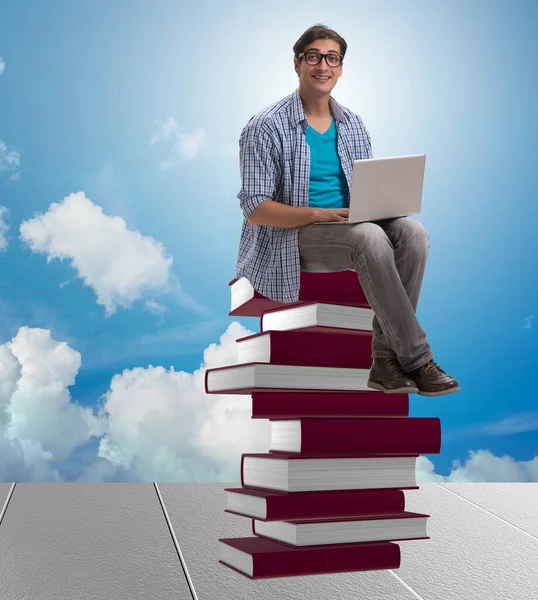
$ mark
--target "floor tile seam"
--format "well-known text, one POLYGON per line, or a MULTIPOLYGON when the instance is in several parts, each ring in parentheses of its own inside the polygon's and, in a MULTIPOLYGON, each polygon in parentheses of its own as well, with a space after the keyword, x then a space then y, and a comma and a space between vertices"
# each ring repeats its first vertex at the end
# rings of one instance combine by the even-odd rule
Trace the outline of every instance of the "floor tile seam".
POLYGON ((495 512, 490 511, 450 489, 444 485, 434 482, 434 484, 468 503, 489 515, 497 519, 513 528, 534 540, 534 541, 538 541, 538 537, 494 513, 495 512))
POLYGON ((157 483, 154 482, 154 487, 169 530, 183 570, 193 600, 199 600, 198 598, 191 578, 176 535, 159 488, 157 483))
POLYGON ((421 596, 410 586, 398 575, 392 570, 389 570, 390 574, 406 589, 411 593, 416 600, 427 600, 421 596))
POLYGON ((13 482, 9 491, 6 499, 2 508, 2 510, 0 513, 0 525, 1 525, 8 506, 12 497, 14 490, 16 486, 16 482, 13 482))

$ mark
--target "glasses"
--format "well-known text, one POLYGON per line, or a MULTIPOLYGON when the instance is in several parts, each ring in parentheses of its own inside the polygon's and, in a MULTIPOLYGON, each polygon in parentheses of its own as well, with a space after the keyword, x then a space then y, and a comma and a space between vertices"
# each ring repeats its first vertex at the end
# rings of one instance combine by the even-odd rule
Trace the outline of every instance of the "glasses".
POLYGON ((301 60, 304 56, 306 64, 313 66, 318 65, 321 61, 323 57, 329 67, 336 67, 340 66, 342 62, 344 57, 338 53, 334 53, 322 54, 316 51, 308 51, 308 52, 299 54, 298 59, 301 60))

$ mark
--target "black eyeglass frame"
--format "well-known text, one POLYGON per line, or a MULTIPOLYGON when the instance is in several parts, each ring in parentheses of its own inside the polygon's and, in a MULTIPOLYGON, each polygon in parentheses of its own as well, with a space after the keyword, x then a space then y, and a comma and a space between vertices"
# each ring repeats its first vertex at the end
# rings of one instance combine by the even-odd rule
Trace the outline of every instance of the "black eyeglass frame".
POLYGON ((300 53, 297 57, 299 61, 305 58, 305 62, 311 66, 318 66, 324 58, 327 65, 332 68, 337 68, 343 64, 344 56, 340 54, 335 52, 331 52, 326 54, 323 54, 317 51, 311 50, 306 52, 300 53), (306 61, 306 54, 315 54, 319 56, 319 61, 314 64, 311 64, 306 61), (330 65, 327 59, 328 56, 338 56, 340 59, 340 63, 337 65, 330 65))

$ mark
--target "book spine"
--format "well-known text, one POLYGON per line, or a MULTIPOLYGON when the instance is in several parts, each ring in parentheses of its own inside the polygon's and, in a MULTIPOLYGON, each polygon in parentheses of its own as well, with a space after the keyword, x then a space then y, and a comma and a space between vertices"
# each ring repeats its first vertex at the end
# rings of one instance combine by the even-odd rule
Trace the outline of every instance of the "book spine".
POLYGON ((373 515, 396 514, 405 512, 405 496, 402 490, 387 489, 382 491, 367 491, 336 493, 331 491, 305 495, 305 494, 296 495, 292 493, 281 497, 266 497, 266 520, 270 521, 277 520, 283 521, 348 517, 373 515))
POLYGON ((320 418, 329 419, 336 418, 359 419, 382 418, 405 418, 409 416, 409 395, 401 394, 389 395, 375 391, 362 393, 352 392, 338 393, 330 392, 324 393, 294 392, 289 393, 255 392, 251 394, 252 419, 288 420, 293 419, 320 418))
POLYGON ((400 547, 396 544, 388 543, 334 546, 330 547, 298 548, 278 557, 274 557, 272 553, 254 557, 254 577, 291 576, 388 569, 396 569, 400 568, 401 558, 400 547))
MULTIPOLYGON (((441 433, 440 420, 436 418, 405 418, 402 419, 299 419, 301 448, 295 453, 322 454, 359 453, 377 455, 435 454, 440 452, 441 442, 441 433)), ((291 450, 273 449, 269 452, 280 452, 291 453, 291 450)))

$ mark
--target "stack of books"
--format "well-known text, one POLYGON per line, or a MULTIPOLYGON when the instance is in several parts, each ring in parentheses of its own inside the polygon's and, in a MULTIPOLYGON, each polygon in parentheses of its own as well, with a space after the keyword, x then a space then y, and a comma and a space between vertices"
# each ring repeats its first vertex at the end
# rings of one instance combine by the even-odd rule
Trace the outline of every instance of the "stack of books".
POLYGON ((370 389, 366 385, 372 361, 371 354, 373 312, 369 306, 354 271, 334 273, 301 273, 301 291, 298 303, 277 305, 257 294, 244 279, 232 281, 232 315, 260 316, 260 333, 237 340, 237 364, 206 370, 205 393, 252 395, 252 419, 270 419, 272 444, 267 454, 243 454, 241 458, 241 488, 227 488, 227 512, 251 519, 253 536, 221 539, 221 563, 251 579, 399 568, 401 557, 398 541, 428 539, 426 524, 429 515, 405 511, 405 490, 417 489, 414 465, 419 454, 439 454, 441 443, 441 430, 438 418, 409 418, 409 397, 404 394, 387 394, 370 389))

